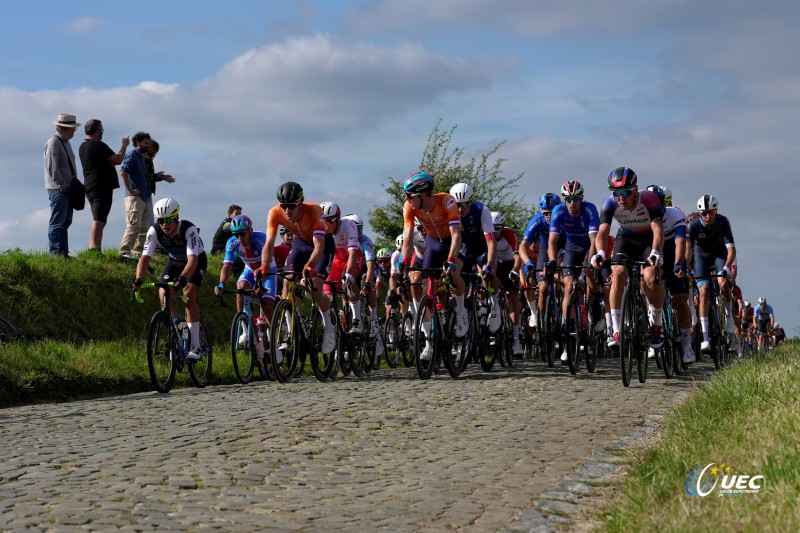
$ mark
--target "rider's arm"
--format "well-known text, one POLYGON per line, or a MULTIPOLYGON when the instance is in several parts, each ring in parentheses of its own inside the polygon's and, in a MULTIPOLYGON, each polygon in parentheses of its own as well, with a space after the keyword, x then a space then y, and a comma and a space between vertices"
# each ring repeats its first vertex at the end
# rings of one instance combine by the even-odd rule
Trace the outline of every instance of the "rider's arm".
POLYGON ((261 263, 262 267, 269 268, 274 252, 275 233, 271 234, 267 231, 266 242, 262 250, 261 263))
POLYGON ((531 245, 528 241, 522 240, 520 244, 519 251, 519 256, 523 263, 524 264, 528 262, 528 261, 532 261, 532 254, 529 254, 529 250, 531 245))
POLYGON ((552 231, 552 228, 549 235, 548 244, 548 261, 555 261, 558 257, 558 243, 560 235, 558 232, 552 231))
POLYGON ((139 279, 143 279, 148 267, 151 260, 151 256, 147 255, 142 255, 139 259, 137 265, 135 277, 139 279))
POLYGON ((225 284, 230 277, 232 270, 232 263, 224 263, 220 271, 220 284, 225 284))
POLYGON ((312 268, 320 261, 324 253, 325 243, 325 234, 314 234, 312 238, 313 240, 313 250, 305 266, 312 268))
POLYGON ((656 250, 660 252, 663 250, 664 239, 664 235, 663 222, 660 218, 651 222, 651 227, 653 234, 652 250, 656 250))
POLYGON ((462 244, 462 238, 460 225, 450 225, 449 229, 451 237, 451 245, 449 253, 449 258, 456 258, 460 251, 462 244))
POLYGON ((725 266, 731 269, 734 261, 736 258, 736 250, 735 245, 731 244, 727 246, 727 256, 725 266))
POLYGON ((193 274, 198 263, 198 255, 187 255, 187 261, 185 266, 181 274, 185 279, 189 277, 193 274))

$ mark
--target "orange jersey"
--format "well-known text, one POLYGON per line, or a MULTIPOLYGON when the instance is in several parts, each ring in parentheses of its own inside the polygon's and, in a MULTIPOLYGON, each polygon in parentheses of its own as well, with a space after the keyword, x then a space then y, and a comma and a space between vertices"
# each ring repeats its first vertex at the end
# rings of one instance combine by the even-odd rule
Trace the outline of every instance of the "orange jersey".
POLYGON ((295 222, 289 220, 286 215, 285 211, 278 204, 269 211, 267 219, 267 234, 273 236, 278 234, 278 229, 279 225, 283 225, 297 237, 312 243, 313 236, 317 235, 322 236, 333 232, 333 227, 324 220, 321 207, 315 203, 309 202, 303 202, 302 207, 302 212, 299 220, 295 222))
POLYGON ((415 217, 421 222, 427 234, 441 240, 451 237, 450 231, 450 227, 454 226, 461 227, 460 216, 454 197, 447 193, 437 193, 433 195, 434 205, 430 212, 420 209, 413 208, 408 200, 404 203, 404 227, 409 228, 414 227, 415 223, 414 221, 415 217))

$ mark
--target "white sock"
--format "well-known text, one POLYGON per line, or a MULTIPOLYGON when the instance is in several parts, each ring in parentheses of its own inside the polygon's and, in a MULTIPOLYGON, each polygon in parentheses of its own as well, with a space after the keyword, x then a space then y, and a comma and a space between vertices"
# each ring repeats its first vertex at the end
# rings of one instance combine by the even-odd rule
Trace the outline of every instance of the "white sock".
POLYGON ((703 339, 705 341, 709 341, 708 327, 709 325, 709 318, 707 317, 700 317, 701 329, 702 329, 703 339))
POLYGON ((200 322, 192 322, 188 324, 190 339, 190 348, 194 347, 199 348, 200 346, 200 322))
POLYGON ((662 308, 653 308, 652 311, 652 317, 653 321, 652 324, 654 324, 661 325, 662 321, 662 308))
POLYGON ((465 312, 464 301, 464 296, 463 294, 459 296, 456 296, 456 309, 458 314, 461 314, 465 312))
POLYGON ((321 312, 322 323, 323 325, 323 329, 326 330, 332 329, 333 325, 331 319, 331 315, 330 310, 329 310, 325 312, 321 312))
POLYGON ((619 327, 621 316, 621 309, 611 309, 610 315, 611 313, 612 334, 619 332, 619 327))
POLYGON ((354 318, 354 322, 356 320, 361 321, 361 307, 360 302, 349 302, 350 307, 354 318))

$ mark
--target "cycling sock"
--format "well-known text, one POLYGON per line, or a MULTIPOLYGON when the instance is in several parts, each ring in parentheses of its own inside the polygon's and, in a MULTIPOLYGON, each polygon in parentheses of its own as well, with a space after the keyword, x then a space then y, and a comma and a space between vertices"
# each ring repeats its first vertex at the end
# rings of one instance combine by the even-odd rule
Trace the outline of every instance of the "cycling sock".
POLYGON ((700 317, 701 328, 703 336, 703 340, 705 341, 709 341, 708 327, 709 325, 709 318, 707 317, 700 317))
POLYGON ((520 330, 520 326, 518 325, 514 325, 513 328, 513 336, 515 340, 518 340, 519 338, 520 330))
POLYGON ((732 312, 732 302, 727 302, 723 301, 723 307, 725 311, 725 314, 727 318, 731 318, 732 312))
POLYGON ((200 347, 200 322, 192 322, 188 324, 190 339, 190 348, 200 347))
POLYGON ((496 294, 490 297, 490 299, 491 305, 493 310, 496 310, 498 308, 499 304, 498 300, 498 296, 496 294))
POLYGON ((606 328, 607 330, 612 327, 612 320, 610 311, 607 311, 605 314, 606 324, 606 328))
POLYGON ((653 308, 652 310, 652 314, 653 324, 657 325, 661 325, 662 319, 662 309, 660 308, 653 308))
POLYGON ((681 345, 684 347, 691 346, 691 329, 686 328, 688 329, 680 329, 681 341, 681 345))
POLYGON ((329 310, 325 312, 321 312, 321 315, 323 327, 324 330, 328 330, 332 328, 333 326, 331 319, 331 315, 330 310, 329 310))
POLYGON ((370 308, 370 319, 374 321, 377 320, 377 308, 370 308))
POLYGON ((612 334, 619 332, 619 325, 621 317, 621 309, 611 309, 610 315, 611 313, 612 334))
POLYGON ((360 302, 349 302, 350 307, 353 315, 354 321, 358 320, 360 324, 361 320, 361 307, 360 302))
POLYGON ((456 308, 458 313, 460 314, 465 312, 464 301, 464 296, 463 294, 459 296, 456 296, 456 308))

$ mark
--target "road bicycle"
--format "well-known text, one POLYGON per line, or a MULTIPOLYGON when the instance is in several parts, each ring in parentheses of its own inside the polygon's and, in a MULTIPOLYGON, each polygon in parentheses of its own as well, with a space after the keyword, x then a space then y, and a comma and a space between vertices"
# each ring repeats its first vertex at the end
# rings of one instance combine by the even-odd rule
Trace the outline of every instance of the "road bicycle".
POLYGON ((576 375, 579 368, 581 353, 587 352, 587 368, 588 372, 594 372, 595 368, 594 356, 588 354, 589 340, 589 330, 594 328, 589 324, 586 303, 587 286, 585 280, 581 278, 582 265, 568 265, 561 268, 572 272, 572 291, 567 301, 567 313, 564 331, 564 341, 567 354, 567 361, 569 370, 572 375, 576 375))
POLYGON ((4 317, 0 315, 0 343, 6 343, 18 341, 23 342, 28 341, 23 331, 4 317))
MULTIPOLYGON (((707 281, 707 285, 709 289, 708 300, 708 335, 710 343, 710 349, 715 368, 718 370, 725 365, 728 359, 729 345, 729 338, 726 332, 726 316, 723 307, 716 285, 716 280, 709 276, 695 277, 695 281, 707 281)), ((716 276, 722 276, 721 272, 716 276)))
MULTIPOLYGON (((148 368, 153 386, 159 393, 168 393, 174 385, 176 372, 181 372, 186 364, 192 383, 199 388, 205 387, 210 381, 213 357, 213 342, 209 325, 201 313, 200 324, 200 360, 186 360, 190 347, 190 338, 188 325, 184 319, 172 316, 171 301, 184 303, 189 299, 181 292, 172 295, 172 288, 176 286, 176 282, 147 282, 142 285, 141 289, 157 288, 163 289, 162 308, 151 317, 147 332, 147 352, 148 368)), ((138 303, 144 302, 138 289, 133 295, 138 303)))
POLYGON ((397 281, 395 298, 390 298, 391 311, 385 318, 383 332, 386 360, 389 368, 396 368, 401 360, 406 368, 414 364, 413 353, 411 345, 411 334, 413 327, 413 320, 411 311, 402 312, 401 302, 410 300, 404 280, 397 281))
POLYGON ((643 260, 631 259, 623 254, 617 254, 618 259, 610 262, 611 265, 624 265, 627 270, 627 280, 623 295, 619 334, 619 346, 622 381, 624 386, 628 387, 631 379, 634 359, 636 361, 639 383, 646 383, 649 360, 647 356, 649 324, 646 301, 641 288, 643 274, 642 268, 651 264, 643 260))
MULTIPOLYGON (((271 366, 268 350, 268 336, 266 323, 260 315, 259 293, 252 289, 246 289, 238 288, 234 290, 224 290, 222 294, 233 294, 242 295, 244 302, 243 311, 237 312, 232 320, 230 334, 230 345, 233 368, 238 381, 242 384, 248 384, 252 379, 256 367, 263 379, 272 381, 276 379, 271 366), (254 305, 257 309, 256 314, 251 310, 254 305)), ((217 299, 218 305, 225 307, 221 294, 217 299)))
POLYGON ((662 316, 662 329, 664 337, 664 342, 662 346, 655 350, 655 360, 658 368, 662 369, 666 378, 670 378, 674 375, 680 375, 683 369, 689 369, 682 363, 682 351, 680 331, 677 312, 673 303, 670 291, 666 286, 666 277, 661 277, 661 284, 664 289, 664 302, 662 316))
MULTIPOLYGON (((352 314, 346 291, 341 291, 341 308, 337 305, 338 299, 337 287, 344 283, 337 281, 325 281, 330 288, 332 316, 336 316, 337 338, 336 350, 332 360, 333 364, 342 369, 343 375, 347 376, 352 373, 356 376, 363 376, 365 369, 364 337, 363 332, 351 333, 353 322, 352 314)), ((331 360, 323 357, 318 359, 327 363, 331 360)), ((330 372, 330 377, 335 378, 336 372, 330 372)))
POLYGON ((548 367, 554 367, 558 349, 559 342, 563 342, 560 338, 560 326, 562 322, 561 300, 562 298, 560 283, 556 282, 555 273, 545 268, 535 271, 539 273, 543 272, 545 277, 547 291, 545 297, 544 312, 539 314, 539 336, 541 345, 544 352, 548 367))
POLYGON ((489 373, 497 362, 501 362, 502 366, 506 366, 508 358, 505 353, 509 344, 504 339, 505 328, 501 327, 495 332, 489 332, 489 321, 491 310, 491 289, 486 287, 483 283, 483 276, 479 273, 469 273, 464 276, 467 282, 467 295, 464 302, 467 308, 472 340, 470 351, 467 355, 473 354, 478 360, 483 371, 489 373))

